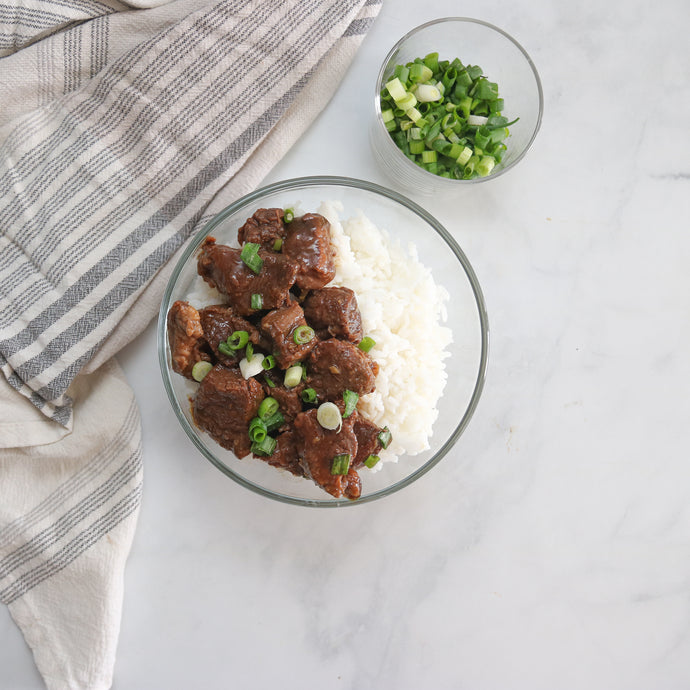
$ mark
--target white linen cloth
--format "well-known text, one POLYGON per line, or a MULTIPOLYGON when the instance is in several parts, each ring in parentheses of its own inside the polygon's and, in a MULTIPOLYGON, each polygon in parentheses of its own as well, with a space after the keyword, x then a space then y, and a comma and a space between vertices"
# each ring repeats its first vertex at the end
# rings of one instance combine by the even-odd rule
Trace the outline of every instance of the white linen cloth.
POLYGON ((168 273, 187 239, 220 209, 254 188, 314 119, 332 95, 380 7, 380 0, 133 0, 127 4, 109 0, 0 0, 0 281, 0 453, 0 597, 23 632, 48 689, 111 687, 122 605, 124 568, 134 535, 142 491, 142 453, 138 411, 132 394, 113 356, 146 326, 157 310, 168 273))

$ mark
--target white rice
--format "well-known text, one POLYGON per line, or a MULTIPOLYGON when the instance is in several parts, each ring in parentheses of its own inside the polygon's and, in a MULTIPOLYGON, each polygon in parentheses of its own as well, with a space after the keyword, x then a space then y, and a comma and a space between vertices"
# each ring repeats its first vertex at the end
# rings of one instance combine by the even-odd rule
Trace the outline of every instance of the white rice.
POLYGON ((364 333, 374 339, 376 344, 370 353, 379 365, 375 391, 361 398, 358 408, 364 415, 379 426, 389 426, 393 439, 389 448, 381 453, 381 461, 393 461, 403 454, 414 455, 429 448, 429 442, 438 413, 437 405, 446 383, 445 360, 450 354, 446 349, 452 340, 452 331, 444 325, 448 292, 436 284, 430 270, 420 262, 414 244, 402 247, 398 241, 393 241, 386 230, 377 228, 362 212, 345 220, 339 220, 344 208, 340 202, 324 202, 318 211, 330 221, 333 245, 337 248, 336 274, 332 284, 346 286, 355 291, 362 316, 364 333))
MULTIPOLYGON (((332 241, 336 249, 336 276, 330 285, 347 286, 355 292, 362 317, 364 334, 374 339, 376 344, 370 353, 379 365, 375 391, 359 399, 358 409, 375 424, 388 427, 393 435, 390 447, 380 453, 381 461, 374 469, 405 454, 414 455, 428 449, 438 411, 437 405, 446 383, 445 359, 450 355, 446 348, 452 341, 452 331, 444 326, 448 291, 436 284, 430 270, 420 262, 413 243, 403 248, 398 241, 393 241, 386 230, 377 228, 362 212, 345 220, 339 219, 344 210, 341 201, 322 202, 318 211, 330 221, 332 241)), ((186 299, 197 308, 224 301, 222 296, 198 277, 186 299)))

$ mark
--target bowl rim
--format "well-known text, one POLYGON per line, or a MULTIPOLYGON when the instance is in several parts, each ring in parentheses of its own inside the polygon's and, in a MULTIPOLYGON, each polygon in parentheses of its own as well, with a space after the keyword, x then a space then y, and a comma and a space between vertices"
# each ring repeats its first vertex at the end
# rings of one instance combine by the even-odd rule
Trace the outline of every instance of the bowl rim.
POLYGON ((380 137, 381 133, 386 134, 384 141, 391 142, 385 146, 411 171, 422 173, 422 179, 433 181, 448 188, 457 187, 456 183, 465 184, 473 184, 485 182, 499 177, 515 167, 525 156, 532 146, 540 129, 543 117, 544 101, 543 87, 535 63, 522 45, 514 38, 504 30, 493 24, 480 19, 462 16, 449 16, 431 20, 417 26, 410 30, 398 40, 390 50, 382 62, 375 84, 374 102, 375 112, 375 126, 380 137), (467 180, 445 178, 434 174, 414 164, 402 154, 391 138, 383 123, 380 102, 380 93, 386 68, 396 52, 405 41, 426 28, 448 22, 461 22, 481 25, 502 35, 506 38, 522 53, 531 69, 537 86, 539 104, 537 118, 531 137, 520 154, 507 165, 486 176, 467 180))
POLYGON ((186 434, 203 456, 230 478, 253 492, 283 503, 314 507, 341 507, 368 503, 394 493, 411 484, 440 462, 455 444, 469 423, 478 405, 484 386, 488 361, 489 335, 488 315, 482 290, 474 270, 463 250, 445 227, 420 205, 398 193, 375 183, 351 177, 333 176, 307 176, 287 179, 263 186, 241 197, 216 214, 193 236, 174 267, 165 287, 159 311, 157 327, 157 344, 159 365, 165 389, 173 410, 186 434), (226 219, 240 208, 269 194, 300 188, 320 186, 336 186, 356 188, 388 198, 406 207, 430 225, 452 251, 460 263, 470 283, 479 317, 481 335, 481 347, 478 370, 469 404, 457 426, 436 453, 423 465, 400 481, 354 500, 346 499, 304 499, 279 493, 265 488, 239 475, 219 460, 202 442, 196 429, 189 423, 181 408, 173 389, 167 355, 167 312, 172 293, 182 270, 207 236, 226 219))

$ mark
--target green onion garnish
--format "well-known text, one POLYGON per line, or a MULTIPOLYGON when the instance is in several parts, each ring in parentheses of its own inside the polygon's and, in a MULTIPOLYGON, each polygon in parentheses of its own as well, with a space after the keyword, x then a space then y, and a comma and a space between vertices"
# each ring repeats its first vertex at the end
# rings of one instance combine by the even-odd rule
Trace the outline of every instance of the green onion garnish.
POLYGON ((267 355, 262 362, 262 366, 264 370, 270 370, 276 366, 276 358, 272 355, 267 355))
POLYGON ((252 453, 263 456, 268 456, 272 455, 275 449, 277 442, 273 437, 267 435, 261 442, 253 442, 251 448, 252 453))
POLYGON ((236 354, 232 347, 229 346, 227 342, 221 341, 218 345, 218 351, 225 356, 234 357, 236 354))
POLYGON ((317 394, 313 388, 305 388, 301 393, 301 399, 306 403, 313 403, 317 401, 317 394))
POLYGON ((299 384, 301 380, 302 374, 302 368, 299 364, 288 367, 285 371, 284 379, 284 383, 285 387, 289 388, 293 388, 299 384))
POLYGON ((342 425, 342 417, 339 409, 334 403, 329 401, 321 404, 317 410, 317 420, 322 427, 326 429, 339 431, 342 425))
POLYGON ((339 454, 334 457, 331 464, 331 475, 345 475, 348 473, 351 460, 351 455, 348 453, 342 453, 344 454, 339 454))
POLYGON ((355 409, 358 401, 359 400, 359 396, 356 392, 346 389, 343 393, 344 409, 343 418, 349 417, 355 409))
POLYGON ((213 366, 210 362, 204 361, 199 361, 194 364, 191 374, 194 380, 200 383, 211 370, 213 366))
POLYGON ((283 219, 285 223, 291 223, 294 218, 294 209, 290 208, 286 208, 288 209, 284 209, 284 214, 283 219))
POLYGON ((269 417, 275 414, 279 409, 279 404, 277 400, 271 396, 267 396, 261 402, 258 409, 257 414, 260 419, 265 421, 269 417))
POLYGON ((266 437, 268 432, 267 427, 264 421, 258 417, 254 417, 249 423, 248 434, 251 441, 257 443, 261 443, 266 437))
POLYGON ((370 336, 365 336, 358 345, 358 348, 366 353, 370 351, 375 344, 375 342, 370 336))
POLYGON ((505 140, 509 135, 508 127, 518 120, 510 121, 500 114, 504 106, 496 83, 488 80, 479 66, 464 66, 460 60, 439 60, 438 53, 431 53, 423 58, 417 58, 405 65, 396 65, 392 77, 379 94, 383 122, 392 139, 408 158, 427 171, 450 179, 472 179, 489 175, 501 160, 506 149, 505 140))
POLYGON ((251 309, 260 310, 263 306, 263 298, 261 294, 257 293, 253 293, 250 299, 250 303, 251 309))
POLYGON ((233 332, 228 338, 226 342, 228 347, 232 350, 238 350, 246 346, 249 340, 249 333, 243 330, 239 330, 233 332))
POLYGON ((281 251, 283 242, 282 238, 278 237, 274 242, 273 246, 273 250, 277 252, 281 251))
POLYGON ((379 433, 377 437, 379 442, 383 449, 387 449, 392 439, 392 435, 390 431, 386 425, 379 433))
POLYGON ((300 325, 294 330, 293 335, 293 339, 296 344, 305 344, 309 342, 313 339, 315 334, 314 329, 309 326, 305 325, 300 325))
POLYGON ((380 461, 380 457, 377 455, 370 454, 365 460, 364 462, 365 466, 371 469, 372 468, 380 461))
POLYGON ((258 254, 260 244, 248 242, 243 245, 241 252, 240 257, 247 267, 255 273, 257 274, 260 272, 264 262, 258 254))
POLYGON ((276 411, 276 412, 264 420, 268 432, 272 433, 280 428, 284 424, 285 420, 283 415, 280 411, 276 411))
POLYGON ((276 385, 271 379, 269 376, 264 376, 264 380, 268 387, 270 388, 274 388, 277 386, 276 385))
MULTIPOLYGON (((249 341, 246 345, 245 350, 245 356, 247 360, 251 360, 254 354, 253 348, 253 344, 249 341)), ((263 366, 263 361, 261 362, 262 366, 263 366)))

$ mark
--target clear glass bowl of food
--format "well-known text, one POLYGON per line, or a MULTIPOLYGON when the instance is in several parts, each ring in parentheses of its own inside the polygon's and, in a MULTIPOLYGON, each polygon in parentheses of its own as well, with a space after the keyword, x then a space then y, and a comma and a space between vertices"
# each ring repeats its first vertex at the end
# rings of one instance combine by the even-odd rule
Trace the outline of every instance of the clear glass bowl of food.
MULTIPOLYGON (((190 243, 174 269, 161 304, 158 327, 159 360, 163 381, 176 418, 200 453, 226 475, 252 491, 286 503, 322 507, 354 505, 378 499, 406 487, 430 470, 454 447, 475 412, 483 387, 488 357, 488 322, 482 290, 468 259, 450 233, 424 209, 395 192, 369 182, 344 177, 305 177, 271 184, 240 199, 214 217, 190 243), (270 295, 265 303, 254 303, 254 287, 241 308, 232 286, 220 262, 209 269, 207 259, 218 251, 236 257, 250 245, 263 244, 254 254, 264 258, 258 274, 246 264, 237 269, 253 278, 280 261, 300 262, 289 244, 311 215, 327 221, 333 272, 322 275, 326 288, 296 280, 281 307, 270 295), (252 445, 248 453, 245 432, 256 442, 251 426, 260 407, 231 413, 229 423, 244 425, 240 433, 242 452, 209 422, 201 402, 214 399, 216 377, 227 376, 242 387, 251 377, 257 405, 265 398, 292 399, 298 391, 302 405, 280 429, 267 429, 275 440, 287 431, 300 440, 288 465, 252 445), (323 439, 309 439, 309 426, 329 402, 341 415, 322 435, 354 433, 357 445, 339 449, 349 452, 343 482, 349 479, 357 459, 357 483, 340 492, 343 468, 334 468, 336 484, 311 453, 323 439), (354 305, 362 326, 359 335, 344 334, 313 311, 316 301, 344 290, 357 296, 354 305), (234 336, 214 341, 208 319, 229 301, 243 312, 248 333, 257 328, 253 354, 246 352, 236 323, 228 328, 234 336), (325 379, 348 368, 333 356, 335 344, 371 369, 374 383, 361 388, 359 381, 341 383, 343 399, 324 392, 325 379), (281 343, 273 329, 289 306, 312 331, 313 345, 297 345, 297 328, 281 343), (246 224, 261 209, 267 209, 285 239, 277 243, 252 236, 246 224), (375 430, 374 445, 360 437, 356 422, 375 430), (203 359, 200 384, 184 367, 203 359), (236 364, 218 353, 222 340, 224 352, 244 362, 241 379, 236 364), (190 328, 194 313, 206 315, 201 331, 190 328), (343 398, 354 388, 354 412, 349 415, 343 398), (288 369, 296 363, 304 369, 287 384, 288 369), (199 271, 213 277, 210 284, 200 276, 199 271), (296 431, 298 413, 306 420, 296 431), (241 349, 236 353, 227 351, 227 345, 241 349), (316 388, 317 400, 309 399, 316 388)), ((347 320, 337 308, 329 318, 338 323, 355 321, 350 303, 347 320)), ((253 230, 266 227, 253 221, 253 230)))
MULTIPOLYGON (((514 168, 524 157, 532 145, 541 125, 543 110, 543 94, 539 74, 531 58, 520 44, 503 30, 484 21, 463 17, 447 17, 428 22, 411 30, 396 43, 383 61, 375 84, 374 111, 369 132, 373 155, 378 165, 396 187, 422 194, 446 194, 455 192, 464 187, 492 180, 514 168), (418 101, 412 111, 402 106, 415 119, 420 115, 424 118, 410 125, 407 115, 400 111, 397 131, 389 131, 384 120, 381 97, 399 65, 403 66, 436 53, 440 61, 452 62, 457 59, 462 63, 447 79, 438 100, 418 101), (491 130, 485 134, 495 139, 486 146, 497 148, 494 162, 488 156, 484 161, 492 164, 488 173, 466 179, 454 177, 466 171, 468 155, 474 148, 476 130, 483 124, 491 130), (430 171, 415 148, 420 142, 411 135, 420 129, 417 122, 422 122, 422 140, 428 141, 426 148, 440 147, 438 152, 429 154, 444 165, 443 173, 451 176, 445 177, 430 171), (488 125, 480 120, 497 113, 508 123, 508 136, 497 145, 496 140, 501 134, 501 121, 491 120, 488 125), (425 130, 424 122, 440 114, 447 119, 438 132, 430 131, 433 121, 425 130), (487 89, 484 95, 477 91, 477 80, 497 86, 498 95, 487 89), (472 84, 465 68, 481 68, 481 76, 472 75, 472 84), (463 97, 474 101, 465 112, 460 104, 463 97), (452 156, 440 153, 444 148, 449 155, 453 143, 452 156), (405 138, 396 143, 393 135, 405 138), (480 114, 469 118, 476 108, 480 114), (412 131, 400 130, 409 124, 412 131), (424 111, 431 108, 431 118, 424 111), (440 134, 441 140, 433 142, 440 134)), ((416 77, 407 74, 406 90, 417 93, 416 77)), ((430 81, 439 82, 440 70, 430 81)), ((485 156, 480 152, 477 161, 485 156)))

